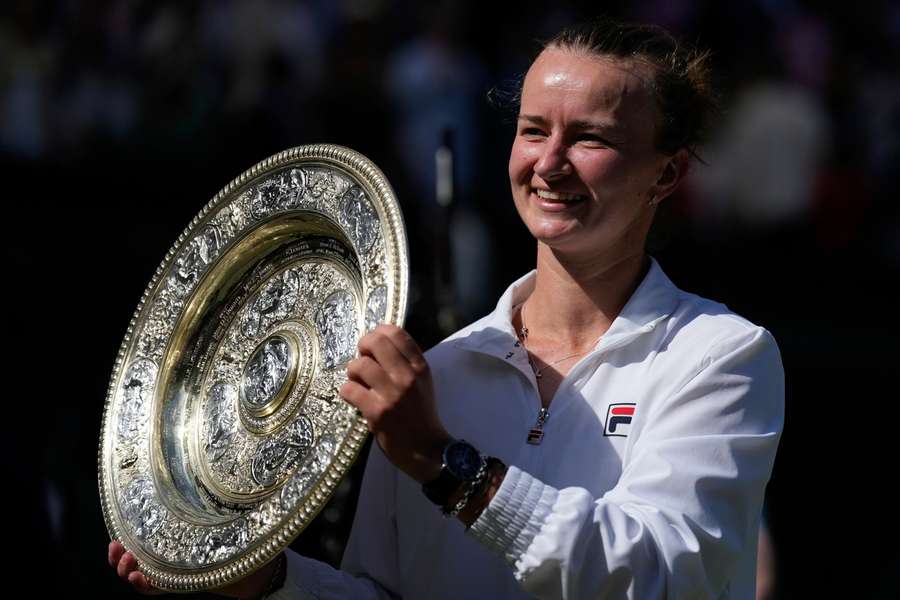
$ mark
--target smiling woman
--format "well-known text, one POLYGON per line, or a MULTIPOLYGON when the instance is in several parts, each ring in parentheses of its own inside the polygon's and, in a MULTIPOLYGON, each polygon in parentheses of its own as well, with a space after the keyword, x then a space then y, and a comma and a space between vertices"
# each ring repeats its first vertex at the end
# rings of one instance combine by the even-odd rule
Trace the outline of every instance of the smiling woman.
POLYGON ((562 253, 619 253, 632 256, 642 254, 655 207, 675 189, 686 172, 689 158, 703 137, 715 111, 715 101, 708 84, 707 54, 684 47, 663 31, 649 26, 624 28, 607 20, 566 29, 550 41, 527 73, 521 93, 518 125, 509 165, 513 196, 520 215, 534 237, 562 253))
MULTIPOLYGON (((382 325, 361 340, 340 395, 362 413, 377 441, 369 457, 355 522, 341 571, 289 552, 283 582, 279 564, 223 594, 257 595, 278 587, 272 598, 754 598, 759 515, 783 425, 783 370, 772 335, 719 304, 679 290, 644 249, 656 208, 682 181, 714 103, 706 81, 706 55, 685 47, 660 28, 599 21, 564 31, 547 44, 526 75, 508 169, 513 201, 536 243, 536 269, 510 285, 493 312, 424 353, 402 328, 382 325)), ((147 587, 132 558, 114 546, 109 560, 140 589, 147 587)))
POLYGON ((668 156, 656 150, 655 137, 659 113, 652 93, 652 71, 644 64, 589 55, 580 51, 551 47, 540 55, 526 75, 521 98, 521 111, 509 164, 512 193, 520 216, 540 245, 574 259, 589 259, 591 255, 616 253, 624 256, 641 256, 656 204, 671 193, 686 170, 688 155, 685 149, 668 156))

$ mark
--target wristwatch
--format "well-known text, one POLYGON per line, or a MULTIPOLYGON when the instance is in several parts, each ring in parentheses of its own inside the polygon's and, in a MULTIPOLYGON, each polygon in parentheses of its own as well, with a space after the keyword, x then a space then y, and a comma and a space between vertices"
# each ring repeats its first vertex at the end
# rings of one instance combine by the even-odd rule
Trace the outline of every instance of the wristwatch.
POLYGON ((444 448, 442 458, 443 462, 441 471, 435 479, 425 483, 422 487, 423 492, 429 500, 442 507, 447 505, 453 493, 461 484, 473 481, 476 477, 484 461, 482 456, 476 448, 463 439, 450 441, 444 448))

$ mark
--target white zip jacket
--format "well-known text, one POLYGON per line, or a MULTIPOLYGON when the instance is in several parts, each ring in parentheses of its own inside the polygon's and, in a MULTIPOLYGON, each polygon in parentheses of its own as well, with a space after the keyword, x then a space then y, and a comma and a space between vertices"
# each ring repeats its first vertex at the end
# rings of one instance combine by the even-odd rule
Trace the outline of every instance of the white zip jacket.
POLYGON ((287 583, 272 598, 401 598, 429 600, 471 598, 721 598, 754 599, 757 541, 761 509, 783 424, 783 373, 778 349, 770 334, 718 304, 676 289, 654 260, 647 275, 605 335, 569 372, 552 401, 541 445, 525 443, 541 407, 536 381, 511 324, 512 311, 534 288, 534 272, 520 279, 507 290, 492 313, 428 351, 441 419, 450 433, 503 460, 510 467, 500 489, 471 529, 442 517, 413 480, 392 466, 375 444, 369 456, 356 517, 341 571, 289 552, 287 583))

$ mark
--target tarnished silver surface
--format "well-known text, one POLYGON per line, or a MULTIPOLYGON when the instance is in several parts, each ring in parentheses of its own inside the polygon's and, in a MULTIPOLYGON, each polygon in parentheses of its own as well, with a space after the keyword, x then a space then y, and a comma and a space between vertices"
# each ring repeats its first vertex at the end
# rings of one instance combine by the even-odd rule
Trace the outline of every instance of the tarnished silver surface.
POLYGON ((358 338, 380 322, 403 324, 408 282, 408 261, 405 235, 397 202, 384 176, 364 157, 344 147, 321 145, 289 149, 258 164, 227 185, 192 222, 167 255, 144 294, 125 337, 114 368, 105 407, 99 457, 99 481, 102 506, 110 534, 132 551, 153 585, 168 590, 202 590, 226 585, 266 563, 286 546, 318 512, 355 459, 368 429, 354 409, 340 399, 337 390, 346 379, 345 364, 354 356, 358 338))

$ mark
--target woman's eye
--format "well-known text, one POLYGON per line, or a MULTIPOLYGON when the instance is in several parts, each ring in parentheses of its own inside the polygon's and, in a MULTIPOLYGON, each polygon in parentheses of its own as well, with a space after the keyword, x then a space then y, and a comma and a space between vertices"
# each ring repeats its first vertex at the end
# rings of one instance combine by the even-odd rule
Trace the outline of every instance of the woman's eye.
POLYGON ((599 146, 610 146, 610 144, 604 139, 599 136, 592 134, 582 134, 578 136, 577 141, 599 146))
POLYGON ((525 128, 521 130, 521 135, 528 136, 543 136, 544 132, 538 128, 525 128))

